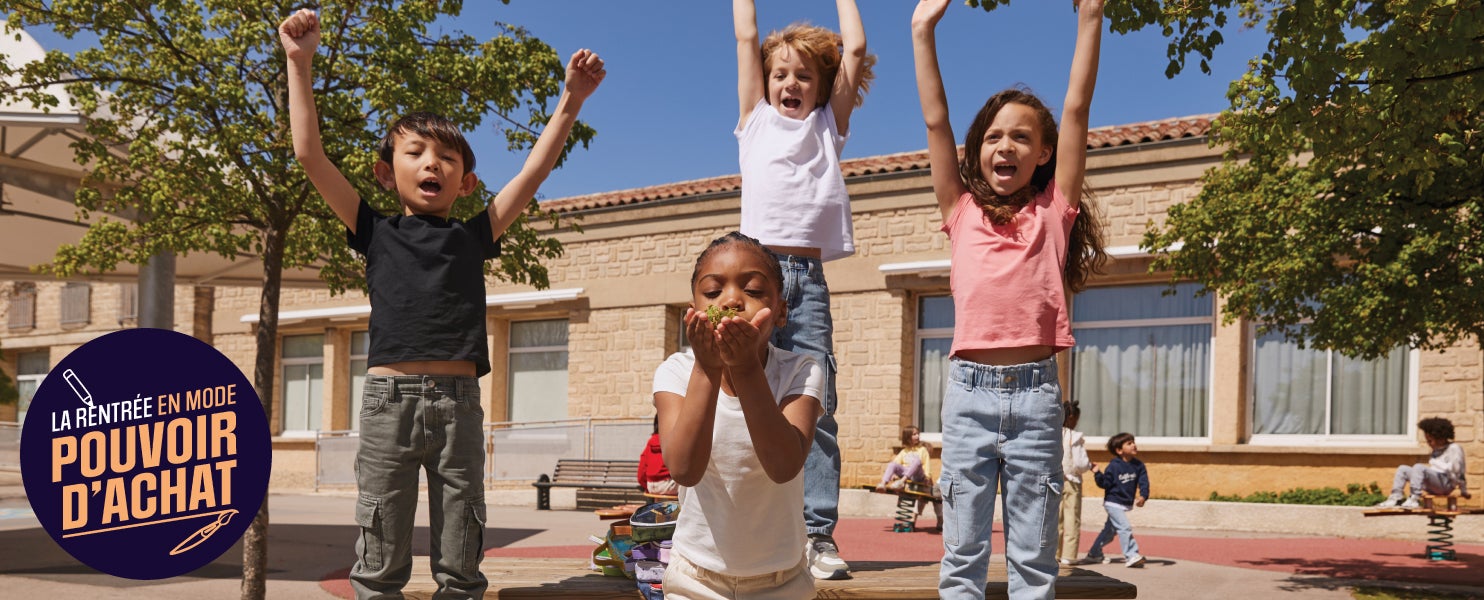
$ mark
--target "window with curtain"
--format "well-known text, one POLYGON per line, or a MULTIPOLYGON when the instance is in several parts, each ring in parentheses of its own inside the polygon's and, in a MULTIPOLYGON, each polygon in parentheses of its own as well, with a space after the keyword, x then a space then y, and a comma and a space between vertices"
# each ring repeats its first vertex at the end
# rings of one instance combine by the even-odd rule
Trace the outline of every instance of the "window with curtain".
POLYGON ((509 420, 518 422, 568 419, 567 402, 568 378, 568 321, 564 319, 538 321, 512 322, 510 329, 508 388, 509 420))
POLYGON ((349 357, 350 363, 349 367, 350 381, 349 424, 351 430, 359 431, 359 414, 363 405, 363 389, 368 370, 369 336, 369 331, 359 331, 351 333, 350 342, 349 357))
POLYGON ((16 382, 19 396, 18 402, 17 423, 23 423, 30 404, 41 383, 45 378, 50 369, 49 352, 45 350, 38 351, 20 352, 17 356, 17 373, 16 382))
POLYGON ((1159 284, 1089 288, 1074 296, 1072 314, 1076 345, 1072 350, 1072 397, 1081 407, 1080 429, 1089 436, 1109 436, 1125 431, 1141 437, 1206 437, 1210 394, 1211 344, 1214 325, 1214 300, 1211 295, 1196 297, 1200 284, 1186 283, 1176 285, 1171 295, 1169 285, 1159 284))
POLYGON ((951 296, 924 296, 919 298, 915 345, 916 357, 917 425, 923 433, 941 433, 941 406, 949 374, 949 363, 954 327, 954 306, 951 296))
POLYGON ((323 355, 324 335, 310 335, 284 336, 282 343, 282 360, 283 432, 317 431, 321 428, 323 409, 323 355))
POLYGON ((1410 398, 1408 376, 1410 350, 1399 346, 1385 356, 1369 361, 1351 358, 1335 352, 1301 347, 1297 341, 1287 340, 1280 330, 1253 335, 1252 412, 1254 434, 1329 436, 1362 435, 1404 435, 1407 431, 1410 398))

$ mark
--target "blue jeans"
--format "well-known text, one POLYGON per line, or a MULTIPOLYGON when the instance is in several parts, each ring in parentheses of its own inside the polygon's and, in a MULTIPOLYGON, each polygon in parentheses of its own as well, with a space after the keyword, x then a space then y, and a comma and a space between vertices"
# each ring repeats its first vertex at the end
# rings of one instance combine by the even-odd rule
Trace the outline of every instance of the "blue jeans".
POLYGON ((360 419, 361 431, 356 460, 358 495, 355 518, 361 530, 355 545, 357 559, 349 576, 357 599, 399 598, 412 572, 412 537, 419 492, 419 469, 427 469, 431 570, 438 587, 433 598, 481 598, 488 584, 480 569, 486 513, 483 482, 484 460, 483 413, 475 377, 437 376, 370 376, 366 377, 360 419))
POLYGON ((787 307, 786 324, 773 332, 772 344, 778 348, 807 355, 815 359, 826 372, 825 397, 819 399, 824 410, 817 422, 812 446, 804 467, 804 518, 808 534, 831 536, 838 520, 841 457, 837 439, 838 425, 834 416, 837 406, 836 377, 837 370, 833 350, 833 328, 828 287, 824 278, 821 259, 790 255, 779 255, 784 279, 784 301, 787 307))
POLYGON ((1061 430, 1063 415, 1055 357, 1034 363, 1009 366, 989 366, 953 358, 950 365, 950 379, 942 407, 943 439, 941 487, 945 504, 944 545, 939 587, 941 599, 984 599, 996 494, 1002 488, 1005 495, 1004 518, 1009 598, 1053 598, 1056 574, 1057 524, 1063 483, 1061 430))
POLYGON ((1097 537, 1088 553, 1089 558, 1103 557, 1103 546, 1111 542, 1116 532, 1121 545, 1122 553, 1126 560, 1130 560, 1140 555, 1139 546, 1133 536, 1132 528, 1126 513, 1133 508, 1105 502, 1104 507, 1107 513, 1108 518, 1102 530, 1097 537))

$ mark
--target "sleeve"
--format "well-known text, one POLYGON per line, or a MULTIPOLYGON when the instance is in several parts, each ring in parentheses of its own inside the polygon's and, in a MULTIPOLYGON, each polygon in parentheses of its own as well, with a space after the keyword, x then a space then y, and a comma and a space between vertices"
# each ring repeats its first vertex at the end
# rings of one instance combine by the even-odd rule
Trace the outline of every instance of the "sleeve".
POLYGON ((1079 434, 1075 434, 1072 444, 1073 466, 1073 472, 1078 474, 1087 472, 1091 470, 1091 463, 1090 458, 1085 448, 1085 438, 1079 434))
POLYGON ((485 260, 496 258, 500 256, 500 243, 503 238, 495 235, 493 231, 488 209, 464 222, 470 233, 478 243, 481 249, 481 257, 485 260))
POLYGON ((672 393, 682 396, 686 394, 690 376, 691 364, 681 352, 672 355, 658 367, 655 373, 653 387, 653 393, 666 392, 672 393))
POLYGON ((740 143, 744 143, 757 130, 760 119, 764 116, 762 112, 764 108, 770 108, 765 98, 761 98, 752 110, 747 121, 732 131, 740 143))
POLYGON ((349 228, 345 228, 347 243, 349 247, 363 255, 367 254, 371 243, 376 224, 386 218, 367 203, 364 198, 360 198, 356 218, 356 226, 354 232, 349 228))
POLYGON ((823 389, 825 378, 824 371, 814 358, 804 355, 798 355, 801 364, 794 370, 790 381, 786 382, 781 393, 777 393, 780 399, 799 394, 810 396, 822 403, 823 389))
POLYGON ((1094 473, 1094 480, 1098 487, 1106 490, 1114 487, 1112 484, 1116 483, 1116 476, 1111 473, 1111 464, 1110 467, 1100 472, 1094 473))
POLYGON ((637 480, 641 490, 647 491, 646 486, 646 481, 645 476, 647 463, 650 459, 650 454, 647 443, 645 448, 641 453, 637 469, 637 480))
POLYGON ((963 215, 971 211, 965 210, 966 207, 975 206, 972 192, 966 192, 960 196, 950 217, 940 226, 940 231, 947 233, 951 239, 954 231, 965 217, 963 215))
POLYGON ((1073 207, 1064 192, 1057 184, 1054 178, 1048 185, 1049 199, 1049 207, 1055 214, 1060 216, 1063 225, 1069 233, 1080 211, 1080 202, 1078 207, 1073 207))
POLYGON ((816 110, 823 111, 821 118, 824 125, 829 136, 829 141, 833 144, 837 154, 842 153, 845 145, 849 138, 849 133, 840 135, 831 102, 826 102, 826 104, 816 110))
POLYGON ((1138 478, 1137 482, 1140 496, 1146 499, 1150 498, 1150 482, 1147 471, 1147 467, 1140 462, 1138 469, 1138 478))

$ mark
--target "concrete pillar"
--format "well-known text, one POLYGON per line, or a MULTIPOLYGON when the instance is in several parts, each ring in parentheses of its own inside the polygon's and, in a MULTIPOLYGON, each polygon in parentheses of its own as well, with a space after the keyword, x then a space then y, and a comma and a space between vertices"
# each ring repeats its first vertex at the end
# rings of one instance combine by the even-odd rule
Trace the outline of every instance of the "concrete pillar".
POLYGON ((140 327, 147 327, 174 330, 174 307, 175 255, 170 252, 163 252, 152 257, 144 264, 140 265, 138 291, 138 317, 137 322, 140 327))

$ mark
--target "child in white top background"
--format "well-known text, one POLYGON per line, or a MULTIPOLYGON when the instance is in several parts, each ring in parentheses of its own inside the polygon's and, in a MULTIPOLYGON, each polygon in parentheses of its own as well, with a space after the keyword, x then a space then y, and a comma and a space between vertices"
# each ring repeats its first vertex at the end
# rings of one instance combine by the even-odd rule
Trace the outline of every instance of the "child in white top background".
POLYGON ((1448 495, 1456 488, 1463 498, 1472 498, 1467 488, 1466 475, 1465 453, 1462 447, 1453 441, 1455 433, 1454 427, 1449 419, 1434 417, 1421 420, 1417 427, 1424 433, 1425 441, 1431 450, 1428 463, 1399 466, 1396 471, 1392 488, 1388 499, 1377 505, 1378 509, 1398 507, 1412 509, 1420 507, 1420 496, 1424 492, 1436 495, 1448 495), (1403 502, 1403 490, 1410 485, 1410 494, 1403 502))
POLYGON ((1076 430, 1080 417, 1080 406, 1076 401, 1065 404, 1065 416, 1062 431, 1063 453, 1062 468, 1065 481, 1061 501, 1061 518, 1059 524, 1060 544, 1057 554, 1060 564, 1071 565, 1077 560, 1079 550, 1082 500, 1082 474, 1091 471, 1095 466, 1087 453, 1083 433, 1076 430))
POLYGON ((693 301, 684 318, 691 349, 671 356, 655 371, 654 394, 664 458, 673 479, 681 485, 681 511, 673 539, 673 554, 662 581, 666 599, 813 599, 814 585, 798 543, 805 538, 803 514, 804 479, 801 475, 821 409, 819 401, 825 374, 813 358, 775 347, 768 342, 773 331, 790 317, 782 299, 782 276, 777 259, 757 241, 735 232, 713 242, 698 258, 692 279, 693 301), (709 307, 734 313, 713 324, 706 313, 709 307))
POLYGON ((737 130, 741 178, 741 232, 756 239, 776 253, 783 269, 784 302, 792 318, 774 331, 772 343, 779 348, 812 356, 826 372, 823 408, 805 470, 804 514, 810 540, 806 550, 814 577, 837 580, 848 575, 848 564, 839 558, 833 534, 838 519, 840 456, 835 415, 838 404, 829 291, 823 275, 823 263, 854 253, 852 218, 840 162, 853 110, 859 106, 873 76, 871 68, 876 59, 867 53, 865 33, 855 0, 837 0, 840 34, 821 27, 797 23, 769 34, 760 46, 754 0, 733 0, 734 27, 737 44, 739 115, 737 130))
MULTIPOLYGON (((1078 1, 1077 35, 1060 129, 1046 105, 1027 91, 1012 88, 992 96, 980 110, 966 135, 962 162, 955 142, 937 56, 935 31, 951 0, 920 0, 911 22, 918 89, 927 131, 932 184, 951 244, 950 284, 956 310, 949 378, 942 406, 943 439, 941 488, 946 512, 939 591, 942 598, 984 598, 997 491, 1005 490, 1004 520, 1009 597, 1050 599, 1055 596, 1057 509, 1063 487, 1061 435, 1063 415, 1055 354, 1074 345, 1066 301, 1106 259, 1097 220, 1083 199, 1088 123, 1103 24, 1103 1, 1078 1)), ((988 46, 982 77, 1017 61, 1017 53, 1037 50, 988 46)))

